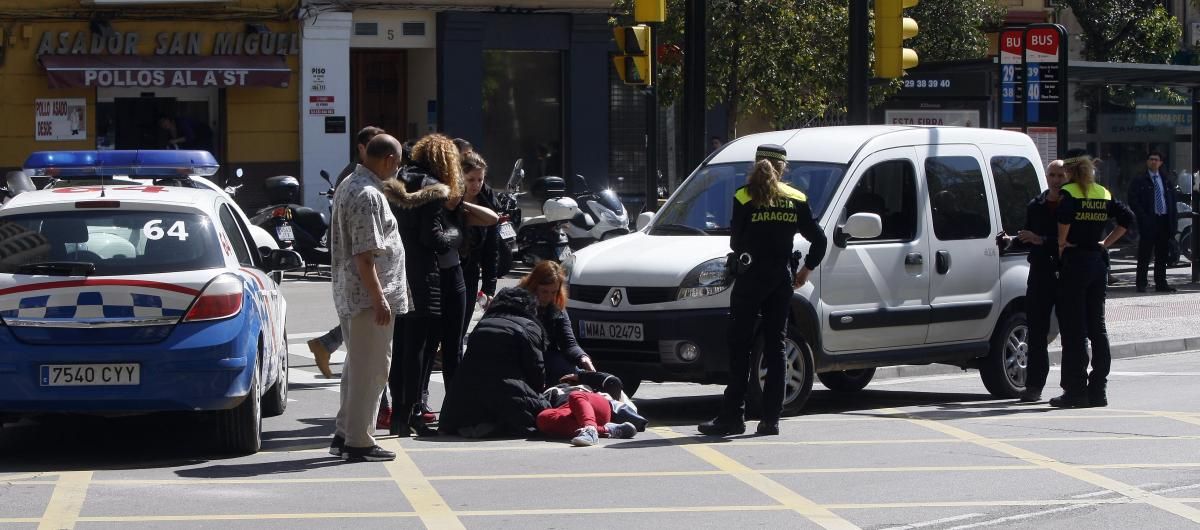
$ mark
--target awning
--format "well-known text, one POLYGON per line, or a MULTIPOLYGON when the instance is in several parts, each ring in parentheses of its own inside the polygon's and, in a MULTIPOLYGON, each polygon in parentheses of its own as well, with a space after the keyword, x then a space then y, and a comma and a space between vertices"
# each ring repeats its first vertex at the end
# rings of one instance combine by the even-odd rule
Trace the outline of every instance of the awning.
POLYGON ((284 88, 289 85, 291 72, 283 56, 112 56, 43 55, 38 59, 46 70, 50 88, 90 87, 216 87, 220 88, 243 87, 275 87, 284 88))

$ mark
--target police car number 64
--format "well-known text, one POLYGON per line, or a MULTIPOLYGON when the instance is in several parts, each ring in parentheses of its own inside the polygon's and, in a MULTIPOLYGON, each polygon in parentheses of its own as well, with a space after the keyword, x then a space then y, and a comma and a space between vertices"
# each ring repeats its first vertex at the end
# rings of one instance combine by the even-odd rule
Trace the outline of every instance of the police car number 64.
POLYGON ((581 321, 580 326, 581 338, 614 340, 639 342, 643 341, 643 327, 641 323, 581 321))

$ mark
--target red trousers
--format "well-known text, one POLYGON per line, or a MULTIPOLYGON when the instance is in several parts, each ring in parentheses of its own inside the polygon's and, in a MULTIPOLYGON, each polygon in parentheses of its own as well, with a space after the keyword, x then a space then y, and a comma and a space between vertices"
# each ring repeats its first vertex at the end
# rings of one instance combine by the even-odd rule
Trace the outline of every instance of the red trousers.
POLYGON ((573 392, 568 395, 568 402, 560 406, 544 410, 538 415, 536 420, 537 428, 543 433, 552 437, 565 438, 572 438, 578 429, 587 426, 595 426, 600 434, 606 434, 605 424, 611 421, 611 407, 607 397, 599 393, 587 392, 573 392))

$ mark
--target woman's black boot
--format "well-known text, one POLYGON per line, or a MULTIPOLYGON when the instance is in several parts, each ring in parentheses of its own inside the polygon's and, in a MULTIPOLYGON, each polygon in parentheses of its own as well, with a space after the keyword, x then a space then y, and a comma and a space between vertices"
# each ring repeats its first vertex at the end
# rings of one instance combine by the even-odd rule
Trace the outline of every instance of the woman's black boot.
MULTIPOLYGON (((422 407, 418 404, 411 408, 411 412, 408 417, 405 426, 410 432, 410 433, 420 437, 429 437, 438 435, 437 430, 428 426, 424 420, 422 407)), ((409 434, 405 434, 404 436, 409 436, 409 434)))

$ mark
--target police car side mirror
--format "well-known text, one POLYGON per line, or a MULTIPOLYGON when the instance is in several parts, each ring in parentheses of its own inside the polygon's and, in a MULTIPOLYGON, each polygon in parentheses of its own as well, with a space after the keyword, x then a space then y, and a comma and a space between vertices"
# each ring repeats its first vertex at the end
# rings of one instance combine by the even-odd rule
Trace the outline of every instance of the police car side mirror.
POLYGON ((646 227, 650 223, 654 216, 654 212, 643 212, 638 215, 636 222, 636 229, 639 231, 646 227))
POLYGON ((264 256, 263 263, 264 268, 269 272, 293 270, 304 266, 304 262, 301 256, 295 251, 287 249, 267 249, 265 247, 259 251, 263 251, 264 256))

